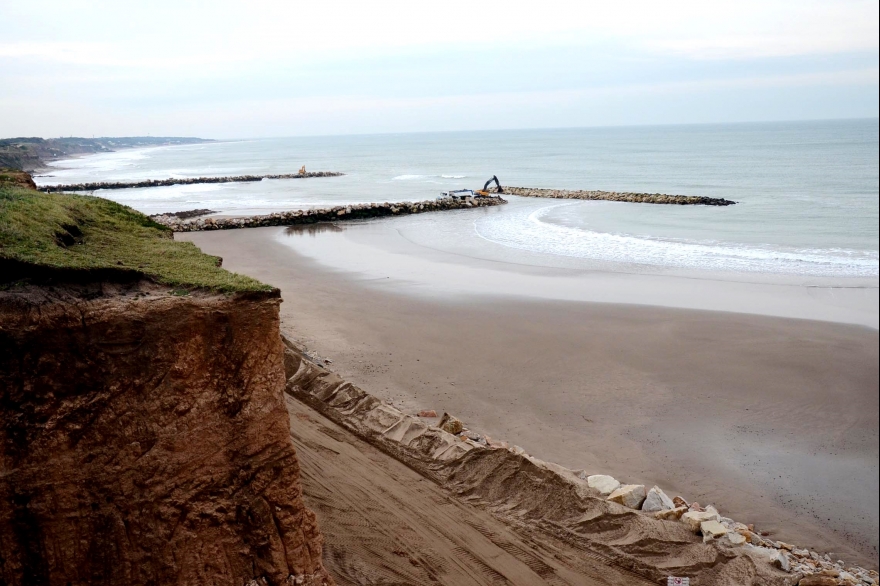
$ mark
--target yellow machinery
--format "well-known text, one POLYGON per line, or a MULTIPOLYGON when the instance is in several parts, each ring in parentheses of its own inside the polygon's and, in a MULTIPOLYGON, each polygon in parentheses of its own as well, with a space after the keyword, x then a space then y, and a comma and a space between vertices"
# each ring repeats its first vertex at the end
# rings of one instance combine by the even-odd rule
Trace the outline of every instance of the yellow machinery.
POLYGON ((483 189, 475 191, 475 195, 484 197, 491 195, 488 191, 489 185, 494 181, 497 187, 497 193, 503 193, 503 190, 497 177, 493 175, 493 177, 487 181, 484 185, 483 189))

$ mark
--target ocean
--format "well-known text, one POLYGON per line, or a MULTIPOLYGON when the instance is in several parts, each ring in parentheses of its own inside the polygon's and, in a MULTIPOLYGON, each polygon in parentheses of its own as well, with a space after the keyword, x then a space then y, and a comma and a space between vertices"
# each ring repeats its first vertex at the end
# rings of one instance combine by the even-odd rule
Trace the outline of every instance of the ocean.
POLYGON ((878 167, 878 119, 833 121, 465 132, 258 139, 129 150, 58 161, 37 182, 42 184, 150 179, 220 175, 296 173, 297 169, 343 171, 345 177, 176 186, 144 189, 102 190, 95 193, 149 214, 207 207, 225 214, 249 214, 350 203, 428 199, 453 188, 478 188, 494 174, 506 185, 568 189, 593 189, 721 197, 739 202, 729 207, 681 206, 519 198, 499 213, 474 215, 473 231, 479 238, 513 250, 572 259, 663 268, 826 277, 878 277, 878 205, 880 186, 878 167))

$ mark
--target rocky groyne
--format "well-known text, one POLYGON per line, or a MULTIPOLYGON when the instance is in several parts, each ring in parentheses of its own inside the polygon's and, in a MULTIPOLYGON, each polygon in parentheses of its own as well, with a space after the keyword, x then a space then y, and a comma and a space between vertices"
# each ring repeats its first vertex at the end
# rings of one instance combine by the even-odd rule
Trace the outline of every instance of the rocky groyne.
POLYGON ((499 205, 507 203, 503 198, 491 197, 456 198, 448 197, 418 202, 376 203, 358 204, 319 209, 297 210, 247 217, 181 219, 179 214, 166 214, 152 215, 151 219, 170 228, 176 232, 185 232, 275 226, 286 226, 345 220, 353 220, 450 210, 478 208, 499 205))
POLYGON ((295 179, 344 176, 343 172, 319 171, 306 173, 271 175, 249 175, 210 177, 155 179, 132 182, 99 182, 40 186, 39 190, 47 193, 60 192, 76 192, 112 189, 141 188, 181 185, 239 182, 254 182, 266 179, 295 179))
POLYGON ((700 196, 693 196, 623 192, 613 192, 594 190, 568 190, 516 187, 503 186, 503 193, 526 197, 533 197, 563 199, 598 200, 640 203, 679 205, 692 205, 725 206, 733 205, 737 202, 725 199, 700 196))
POLYGON ((432 409, 409 415, 352 384, 328 369, 329 359, 321 361, 285 338, 286 392, 470 503, 480 505, 508 523, 518 525, 531 535, 537 530, 580 546, 586 556, 595 557, 654 583, 665 583, 668 576, 690 577, 691 583, 718 586, 871 586, 878 584, 878 572, 851 566, 824 554, 774 540, 753 525, 740 523, 722 515, 716 507, 687 501, 679 495, 671 499, 660 487, 621 482, 611 476, 570 469, 531 456, 521 448, 467 429, 463 422, 445 413, 440 419, 432 409))

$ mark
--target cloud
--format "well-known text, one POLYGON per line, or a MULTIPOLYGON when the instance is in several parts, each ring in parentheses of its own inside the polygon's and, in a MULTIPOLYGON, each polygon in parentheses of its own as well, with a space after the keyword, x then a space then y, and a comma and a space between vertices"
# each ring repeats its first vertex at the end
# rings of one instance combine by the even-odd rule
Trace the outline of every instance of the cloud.
MULTIPOLYGON (((749 92, 750 115, 741 111, 735 119, 767 119, 762 105, 798 87, 814 88, 812 98, 799 112, 808 117, 872 115, 878 51, 877 2, 842 0, 836 2, 775 0, 669 1, 619 0, 610 4, 546 0, 538 4, 513 1, 420 3, 378 0, 368 3, 215 0, 209 3, 158 0, 148 3, 32 0, 0 5, 0 20, 13 23, 0 42, 0 82, 5 94, 0 126, 22 133, 67 133, 112 122, 122 128, 193 127, 205 134, 282 134, 396 131, 470 126, 478 128, 488 119, 495 126, 565 124, 566 117, 549 112, 556 106, 565 108, 572 124, 604 123, 602 108, 628 123, 614 99, 626 100, 633 121, 688 121, 696 105, 684 98, 689 92, 725 101, 725 90, 749 92), (669 98, 662 117, 654 108, 656 101, 669 98), (850 93, 845 101, 834 96, 833 87, 850 93), (268 112, 287 122, 272 126, 268 112)), ((732 120, 720 104, 699 109, 732 120)))

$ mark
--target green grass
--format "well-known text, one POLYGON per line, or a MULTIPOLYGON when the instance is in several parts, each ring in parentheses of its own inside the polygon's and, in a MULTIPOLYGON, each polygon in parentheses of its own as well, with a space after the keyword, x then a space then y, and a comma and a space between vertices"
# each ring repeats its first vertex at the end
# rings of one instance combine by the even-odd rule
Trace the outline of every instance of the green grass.
POLYGON ((202 253, 193 243, 174 241, 170 230, 130 208, 102 198, 86 196, 43 193, 0 182, 0 258, 45 268, 69 270, 124 269, 135 271, 156 282, 168 285, 176 290, 205 289, 222 292, 253 291, 271 291, 272 287, 245 276, 229 272, 219 267, 219 258, 202 253))

